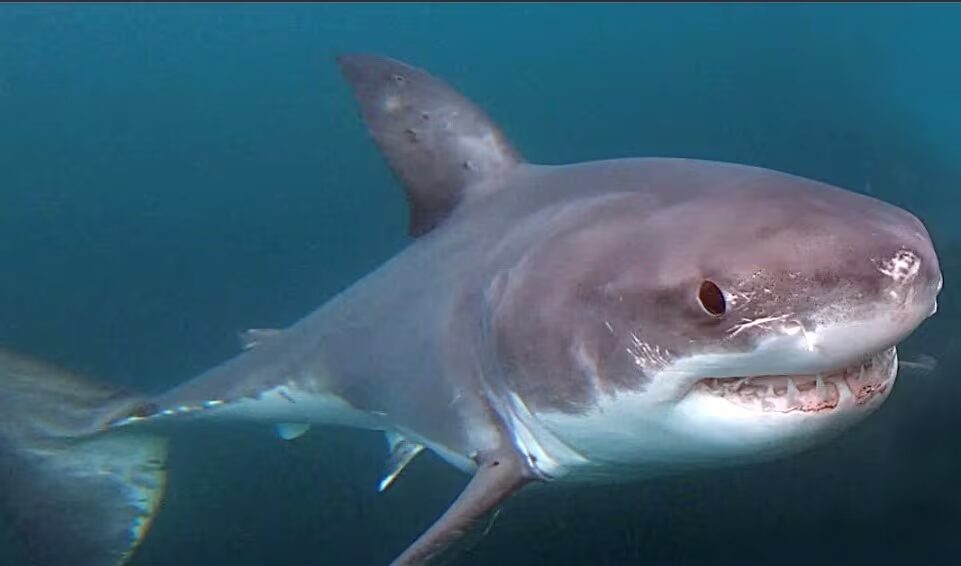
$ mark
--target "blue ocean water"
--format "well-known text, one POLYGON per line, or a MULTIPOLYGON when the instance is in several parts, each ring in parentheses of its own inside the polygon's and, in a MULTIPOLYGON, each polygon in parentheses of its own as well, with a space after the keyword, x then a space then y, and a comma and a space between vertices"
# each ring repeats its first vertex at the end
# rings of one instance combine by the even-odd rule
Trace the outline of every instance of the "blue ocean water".
MULTIPOLYGON (((904 358, 933 354, 939 361, 937 372, 903 376, 883 410, 841 440, 789 461, 588 491, 560 501, 533 497, 509 506, 462 564, 788 564, 923 560, 952 565, 961 553, 958 441, 958 358, 956 278, 961 272, 958 223, 961 149, 960 5, 574 4, 430 4, 128 5, 6 4, 0 12, 0 344, 124 386, 160 391, 236 354, 239 329, 288 325, 395 253, 407 242, 405 200, 369 140, 332 58, 336 52, 377 52, 411 62, 447 79, 486 109, 532 162, 557 163, 639 155, 682 156, 741 162, 783 170, 877 196, 911 210, 925 221, 941 254, 946 284, 939 313, 903 346, 904 358)), ((376 495, 384 442, 374 434, 336 430, 315 431, 294 444, 281 443, 265 428, 239 425, 188 431, 175 437, 169 498, 133 565, 384 564, 447 505, 467 479, 430 456, 417 460, 391 492, 376 495)))

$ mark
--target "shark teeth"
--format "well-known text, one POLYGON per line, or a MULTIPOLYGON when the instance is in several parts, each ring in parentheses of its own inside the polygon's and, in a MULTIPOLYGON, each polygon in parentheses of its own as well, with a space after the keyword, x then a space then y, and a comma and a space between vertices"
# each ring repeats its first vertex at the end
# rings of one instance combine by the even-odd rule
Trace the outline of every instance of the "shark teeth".
POLYGON ((795 404, 798 402, 800 393, 795 382, 793 378, 789 377, 787 379, 787 388, 786 395, 789 403, 795 404))
POLYGON ((822 375, 818 374, 816 377, 816 386, 815 388, 817 393, 820 397, 825 398, 827 394, 827 390, 822 375))
POLYGON ((805 375, 761 376, 701 379, 696 388, 724 398, 743 407, 761 411, 790 412, 794 411, 811 412, 831 410, 843 403, 861 405, 889 390, 897 369, 896 351, 892 348, 852 366, 828 373, 805 375))

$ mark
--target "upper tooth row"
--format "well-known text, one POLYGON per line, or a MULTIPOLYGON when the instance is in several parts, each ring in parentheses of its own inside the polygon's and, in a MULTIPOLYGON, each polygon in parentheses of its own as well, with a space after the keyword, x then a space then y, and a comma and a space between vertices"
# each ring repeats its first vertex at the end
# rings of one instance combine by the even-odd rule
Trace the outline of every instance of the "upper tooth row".
MULTIPOLYGON (((716 378, 709 383, 714 388, 722 387, 730 391, 735 391, 746 385, 754 385, 752 376, 745 378, 741 378, 729 383, 721 383, 720 379, 716 378)), ((793 377, 785 376, 787 384, 787 395, 792 396, 799 394, 799 390, 793 377)), ((816 374, 815 387, 818 392, 823 396, 826 392, 825 377, 821 374, 816 374)), ((850 375, 855 380, 859 380, 864 379, 866 370, 865 365, 860 365, 856 375, 850 375)), ((767 384, 766 388, 768 395, 773 395, 775 391, 773 385, 767 384)))

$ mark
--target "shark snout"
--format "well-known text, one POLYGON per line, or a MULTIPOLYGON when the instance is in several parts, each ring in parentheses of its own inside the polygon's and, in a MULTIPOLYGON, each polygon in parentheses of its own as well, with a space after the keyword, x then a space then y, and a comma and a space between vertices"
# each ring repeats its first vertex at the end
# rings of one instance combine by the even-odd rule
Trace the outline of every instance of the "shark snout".
POLYGON ((916 320, 915 326, 935 312, 937 307, 937 298, 943 285, 943 280, 937 256, 929 236, 920 221, 908 214, 911 222, 892 230, 892 238, 887 247, 887 253, 879 255, 874 261, 877 276, 881 279, 884 297, 896 312, 901 312, 907 319, 916 320))
POLYGON ((917 250, 902 246, 892 253, 874 261, 875 275, 880 281, 883 298, 896 306, 907 309, 924 308, 934 303, 941 286, 941 274, 934 257, 924 257, 923 253, 917 250))
POLYGON ((937 298, 943 284, 937 257, 930 242, 925 234, 908 240, 892 238, 882 250, 870 256, 870 260, 859 263, 860 267, 852 267, 851 280, 858 280, 857 271, 865 284, 852 287, 852 296, 840 300, 836 307, 828 310, 832 314, 815 326, 811 350, 824 360, 826 366, 850 365, 860 359, 895 346, 912 333, 937 310, 937 298), (843 314, 846 304, 852 305, 849 317, 843 314))

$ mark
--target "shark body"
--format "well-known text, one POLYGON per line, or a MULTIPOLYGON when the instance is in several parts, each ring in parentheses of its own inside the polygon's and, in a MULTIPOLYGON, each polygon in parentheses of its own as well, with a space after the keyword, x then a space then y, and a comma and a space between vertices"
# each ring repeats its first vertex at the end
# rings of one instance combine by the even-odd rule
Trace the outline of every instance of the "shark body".
MULTIPOLYGON (((370 131, 408 195, 412 244, 388 262, 287 329, 249 332, 244 353, 169 391, 151 398, 121 396, 74 403, 83 426, 43 428, 54 443, 79 442, 93 453, 104 450, 98 442, 113 435, 140 446, 147 441, 130 431, 168 419, 221 418, 283 423, 282 437, 302 435, 308 425, 340 425, 385 431, 391 450, 391 468, 382 490, 421 449, 430 449, 474 478, 438 521, 396 558, 394 565, 427 563, 515 492, 531 482, 625 481, 702 467, 738 464, 789 455, 836 435, 877 409, 890 392, 897 374, 897 345, 935 311, 941 280, 937 257, 924 225, 910 213, 870 197, 776 171, 735 164, 675 158, 618 159, 559 166, 529 164, 481 110, 441 80, 398 61, 368 54, 338 58, 370 131)), ((7 432, 8 459, 36 445, 38 436, 7 432)), ((125 546, 111 539, 117 560, 126 557, 145 531, 142 521, 125 546)), ((129 457, 131 468, 144 467, 142 450, 129 457)), ((157 487, 140 515, 154 513, 157 487)), ((53 369, 25 372, 39 383, 53 369)), ((118 514, 117 523, 130 523, 129 514, 118 514)), ((130 483, 118 475, 118 490, 130 483)), ((151 459, 163 451, 155 442, 151 459)), ((57 458, 77 458, 65 450, 57 458)))

